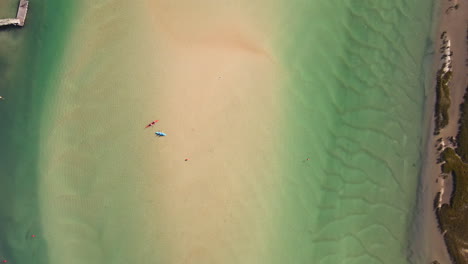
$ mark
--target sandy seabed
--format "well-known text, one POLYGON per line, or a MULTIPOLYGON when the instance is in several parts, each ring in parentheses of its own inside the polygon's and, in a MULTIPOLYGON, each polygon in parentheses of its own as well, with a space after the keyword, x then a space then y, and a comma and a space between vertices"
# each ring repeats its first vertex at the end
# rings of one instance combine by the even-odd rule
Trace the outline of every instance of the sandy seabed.
POLYGON ((280 54, 272 44, 276 37, 269 21, 277 10, 275 5, 252 4, 248 1, 224 2, 216 1, 190 2, 152 1, 130 4, 124 1, 103 1, 98 4, 82 2, 81 20, 74 25, 61 67, 53 84, 58 93, 46 113, 49 125, 43 129, 41 172, 41 186, 45 228, 52 263, 76 261, 86 255, 95 260, 119 263, 129 260, 148 261, 154 255, 168 263, 268 263, 276 240, 270 238, 277 227, 274 193, 280 188, 279 140, 282 102, 280 92, 286 76, 279 62, 280 54), (155 128, 144 130, 143 126, 155 119, 160 120, 155 128), (157 130, 163 130, 168 136, 160 139, 152 135, 157 130), (127 10, 123 14, 114 10, 127 10))
POLYGON ((248 10, 249 2, 223 3, 208 1, 201 3, 187 2, 175 4, 164 1, 157 1, 152 4, 155 37, 159 39, 168 60, 160 61, 164 65, 164 75, 159 83, 164 92, 165 103, 162 112, 162 123, 170 136, 160 144, 165 173, 164 186, 157 195, 164 201, 163 209, 170 235, 174 263, 230 263, 228 259, 236 263, 242 258, 242 263, 261 263, 269 258, 271 244, 269 237, 275 230, 274 213, 271 204, 279 184, 277 144, 281 118, 280 88, 285 74, 278 63, 278 55, 272 46, 272 29, 267 27, 268 16, 258 9, 254 12, 248 10))

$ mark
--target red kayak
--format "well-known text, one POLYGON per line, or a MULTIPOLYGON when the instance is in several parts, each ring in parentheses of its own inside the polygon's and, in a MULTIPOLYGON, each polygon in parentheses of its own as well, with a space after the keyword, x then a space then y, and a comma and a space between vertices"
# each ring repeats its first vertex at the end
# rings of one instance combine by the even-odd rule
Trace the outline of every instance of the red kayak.
POLYGON ((156 120, 152 122, 145 127, 146 128, 150 127, 156 124, 159 120, 156 120))

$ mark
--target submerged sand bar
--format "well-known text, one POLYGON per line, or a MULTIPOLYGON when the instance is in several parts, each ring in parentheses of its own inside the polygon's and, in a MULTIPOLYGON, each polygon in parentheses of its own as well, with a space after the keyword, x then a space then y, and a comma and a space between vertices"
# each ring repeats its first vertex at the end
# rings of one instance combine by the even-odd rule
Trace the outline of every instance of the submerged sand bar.
POLYGON ((26 18, 29 1, 25 0, 20 0, 16 18, 14 18, 0 19, 0 26, 6 26, 10 25, 17 26, 24 26, 24 23, 26 18))

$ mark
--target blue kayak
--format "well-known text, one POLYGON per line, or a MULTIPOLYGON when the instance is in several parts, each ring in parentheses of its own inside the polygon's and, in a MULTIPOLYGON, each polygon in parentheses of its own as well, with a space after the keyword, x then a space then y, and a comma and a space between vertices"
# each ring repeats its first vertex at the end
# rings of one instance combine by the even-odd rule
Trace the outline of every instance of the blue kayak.
POLYGON ((165 136, 166 136, 166 134, 162 132, 158 131, 159 132, 155 132, 156 136, 160 137, 165 136))

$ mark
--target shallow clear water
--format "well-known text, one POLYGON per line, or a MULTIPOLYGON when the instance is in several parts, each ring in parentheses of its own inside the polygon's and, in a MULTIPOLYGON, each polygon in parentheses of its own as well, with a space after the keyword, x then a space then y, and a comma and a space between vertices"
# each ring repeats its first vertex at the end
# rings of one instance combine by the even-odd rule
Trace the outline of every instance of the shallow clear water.
MULTIPOLYGON (((140 150, 154 142, 139 137, 141 116, 150 121, 153 117, 146 110, 162 102, 159 87, 146 85, 164 74, 164 65, 145 60, 141 53, 152 40, 145 35, 147 27, 139 24, 137 7, 144 8, 142 2, 131 4, 124 1, 82 1, 72 13, 69 4, 54 0, 33 2, 25 29, 0 31, 0 41, 11 44, 0 47, 0 94, 9 99, 0 103, 1 139, 1 190, 4 196, 0 204, 0 256, 19 263, 127 263, 131 261, 169 263, 167 235, 158 221, 164 217, 152 210, 162 204, 152 194, 154 181, 146 176, 159 177, 159 171, 143 169, 148 164, 161 165, 156 157, 147 157, 140 150), (147 100, 148 93, 154 95, 154 100, 147 100), (23 56, 15 55, 21 46, 23 56), (67 32, 77 32, 77 38, 67 32)), ((408 263, 409 228, 416 199, 416 187, 421 157, 421 143, 424 96, 423 58, 430 27, 431 2, 422 1, 284 1, 273 23, 279 35, 275 44, 282 66, 288 73, 288 81, 280 93, 286 104, 277 106, 284 112, 280 144, 281 170, 276 170, 282 182, 268 182, 278 189, 271 215, 278 215, 272 222, 277 229, 271 235, 271 246, 262 247, 258 256, 269 255, 270 259, 256 259, 268 263, 408 263)), ((223 263, 243 263, 240 247, 234 248, 223 263)), ((271 204, 262 200, 263 182, 252 181, 250 187, 260 190, 257 205, 271 204)), ((263 7, 252 4, 251 13, 263 7)))
POLYGON ((310 5, 300 11, 300 20, 290 26, 289 31, 296 32, 295 37, 289 40, 288 58, 292 83, 285 95, 290 101, 287 110, 288 126, 291 136, 287 140, 289 157, 286 161, 289 174, 284 174, 288 181, 283 194, 285 204, 283 208, 285 229, 280 232, 285 249, 282 253, 282 261, 290 260, 294 263, 305 263, 309 260, 322 263, 406 263, 409 252, 409 227, 413 216, 422 149, 424 93, 423 59, 430 28, 431 3, 420 1, 329 1, 310 5))

